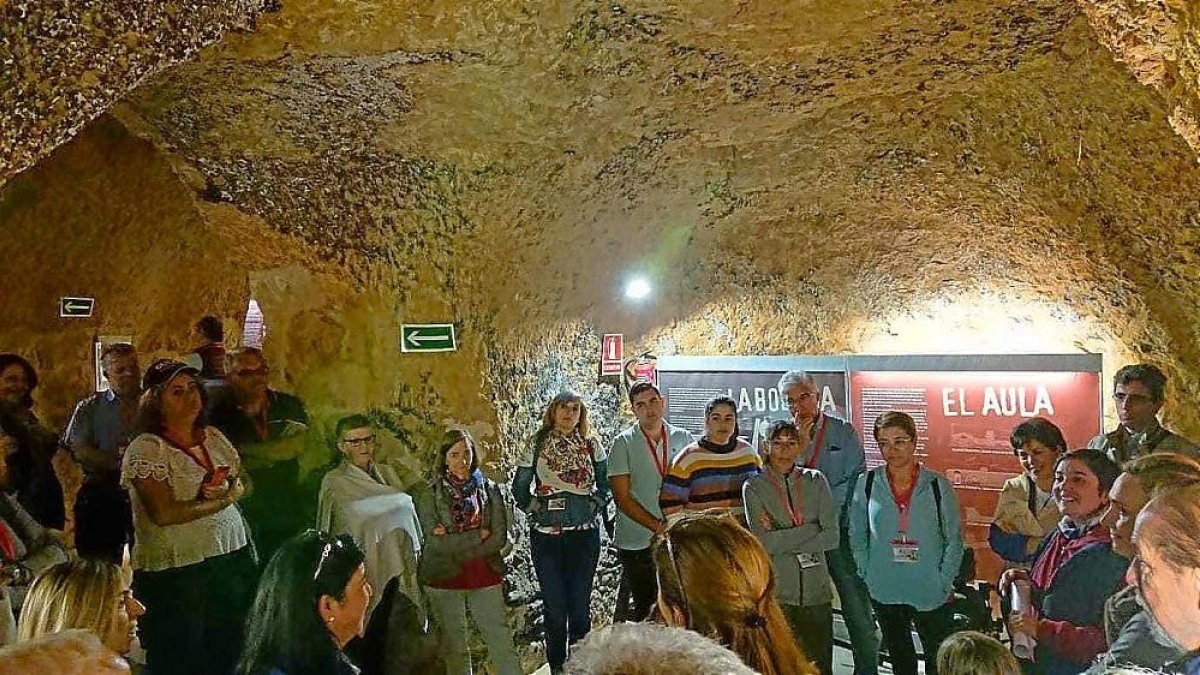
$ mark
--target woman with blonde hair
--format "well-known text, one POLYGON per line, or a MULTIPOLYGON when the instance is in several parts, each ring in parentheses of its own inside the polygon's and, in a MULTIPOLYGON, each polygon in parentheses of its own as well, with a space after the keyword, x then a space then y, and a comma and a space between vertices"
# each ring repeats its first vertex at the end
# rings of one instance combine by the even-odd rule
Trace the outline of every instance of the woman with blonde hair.
POLYGON ((600 554, 599 519, 609 500, 606 451, 590 428, 587 408, 579 394, 571 390, 556 395, 547 406, 540 426, 518 462, 512 486, 515 503, 529 515, 531 553, 544 604, 547 659, 553 674, 562 673, 569 646, 586 636, 591 626, 590 601, 594 576, 600 554))
POLYGON ((993 637, 976 631, 959 631, 943 641, 937 653, 938 674, 943 675, 1021 675, 1022 671, 1016 659, 1006 646, 993 637))
POLYGON ((796 643, 789 625, 774 594, 775 579, 769 556, 759 541, 732 516, 696 513, 682 515, 655 538, 653 550, 660 590, 658 608, 665 624, 689 629, 717 640, 735 652, 747 666, 764 675, 815 675, 818 671, 805 657, 796 643))
POLYGON ((136 634, 139 617, 145 613, 145 608, 133 595, 130 589, 130 574, 110 562, 83 559, 61 563, 44 570, 33 582, 23 608, 18 628, 18 640, 24 641, 71 629, 86 629, 96 635, 108 648, 121 655, 129 654, 136 634))

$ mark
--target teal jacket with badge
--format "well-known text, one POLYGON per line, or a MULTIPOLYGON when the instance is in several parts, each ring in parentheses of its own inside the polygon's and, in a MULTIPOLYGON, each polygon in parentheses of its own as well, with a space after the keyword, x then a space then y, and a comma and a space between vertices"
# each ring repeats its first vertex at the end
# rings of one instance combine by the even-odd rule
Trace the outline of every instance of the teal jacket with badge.
POLYGON ((884 467, 880 465, 869 473, 874 473, 869 500, 866 493, 867 473, 856 482, 849 509, 849 543, 861 578, 865 581, 871 598, 878 603, 909 605, 920 611, 934 610, 948 601, 964 552, 964 540, 958 503, 952 485, 943 475, 925 468, 920 468, 911 503, 907 539, 918 543, 917 562, 896 562, 892 542, 900 537, 898 510, 890 488, 884 467), (939 522, 933 487, 934 481, 938 482, 941 499, 941 517, 939 522))

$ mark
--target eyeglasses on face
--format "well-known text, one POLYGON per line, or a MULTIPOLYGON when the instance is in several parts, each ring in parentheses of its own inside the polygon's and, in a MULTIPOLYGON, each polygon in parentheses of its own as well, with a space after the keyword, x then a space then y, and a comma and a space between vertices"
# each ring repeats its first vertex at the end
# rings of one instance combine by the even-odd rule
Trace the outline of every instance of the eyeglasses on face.
POLYGON ((377 438, 373 435, 355 438, 348 438, 342 439, 342 443, 352 446, 366 446, 374 443, 377 438))

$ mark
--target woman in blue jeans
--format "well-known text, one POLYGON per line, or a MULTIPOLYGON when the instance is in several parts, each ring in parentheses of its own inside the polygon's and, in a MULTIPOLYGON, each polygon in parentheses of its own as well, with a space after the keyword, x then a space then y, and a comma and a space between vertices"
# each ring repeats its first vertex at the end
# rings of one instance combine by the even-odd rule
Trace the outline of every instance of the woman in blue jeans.
POLYGON ((562 673, 569 646, 585 636, 590 629, 590 599, 600 548, 597 515, 603 512, 609 498, 607 479, 607 456, 598 439, 592 434, 587 417, 587 409, 578 393, 566 391, 555 396, 547 406, 540 429, 535 433, 518 465, 512 488, 516 504, 529 515, 532 558, 544 601, 546 653, 552 673, 562 673))

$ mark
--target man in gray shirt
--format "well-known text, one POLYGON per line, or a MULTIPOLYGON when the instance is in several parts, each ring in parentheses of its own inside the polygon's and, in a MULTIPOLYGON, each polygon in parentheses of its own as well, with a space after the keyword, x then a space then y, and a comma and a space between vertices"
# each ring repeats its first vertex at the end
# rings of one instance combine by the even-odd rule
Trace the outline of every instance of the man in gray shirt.
POLYGON ((658 592, 654 566, 649 547, 653 536, 666 526, 659 504, 659 496, 664 476, 675 456, 695 440, 686 429, 670 425, 663 419, 665 404, 657 387, 648 382, 638 382, 631 387, 629 397, 637 423, 626 429, 614 439, 608 458, 608 480, 618 510, 614 536, 623 570, 624 582, 630 590, 634 607, 627 620, 640 621, 647 619, 658 592))
POLYGON ((101 354, 101 369, 110 386, 108 390, 91 395, 78 403, 63 435, 62 442, 83 469, 84 479, 74 502, 75 544, 81 556, 102 558, 121 564, 124 545, 132 542, 132 519, 128 495, 118 482, 123 451, 134 435, 134 423, 140 395, 141 372, 136 351, 132 345, 120 343, 107 346, 101 354))

